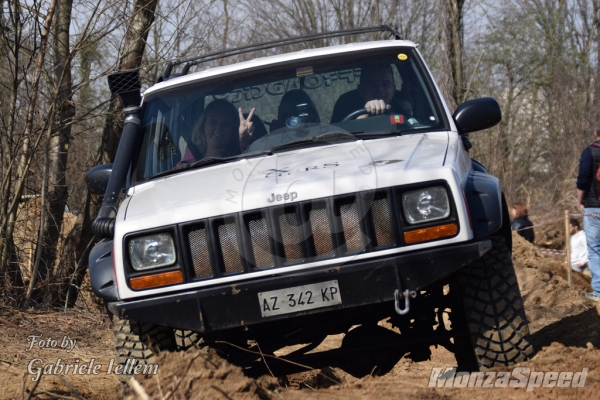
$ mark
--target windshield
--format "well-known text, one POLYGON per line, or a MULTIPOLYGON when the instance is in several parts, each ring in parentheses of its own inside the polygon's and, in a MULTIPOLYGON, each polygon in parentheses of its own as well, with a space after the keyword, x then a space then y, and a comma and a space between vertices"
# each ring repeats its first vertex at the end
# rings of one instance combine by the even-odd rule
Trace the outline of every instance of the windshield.
POLYGON ((375 138, 390 134, 422 133, 427 131, 446 129, 446 122, 441 113, 439 101, 414 49, 396 47, 367 52, 339 54, 264 67, 209 79, 153 94, 145 101, 142 127, 143 139, 135 167, 134 180, 139 181, 189 168, 194 168, 277 151, 289 151, 301 147, 339 143, 339 136, 363 139, 375 138))

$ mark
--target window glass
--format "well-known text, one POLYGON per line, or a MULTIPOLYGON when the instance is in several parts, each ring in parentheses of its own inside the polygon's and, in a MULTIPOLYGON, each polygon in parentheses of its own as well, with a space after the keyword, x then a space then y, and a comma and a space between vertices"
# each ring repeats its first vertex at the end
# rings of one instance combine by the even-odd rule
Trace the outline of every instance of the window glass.
POLYGON ((135 181, 145 180, 166 172, 173 173, 188 168, 228 161, 241 157, 256 156, 298 140, 328 133, 341 132, 358 136, 365 140, 380 138, 382 134, 421 133, 433 130, 447 129, 440 112, 439 101, 412 49, 395 48, 375 51, 369 53, 336 55, 332 57, 297 61, 198 82, 155 93, 145 100, 142 143, 135 170, 135 181), (252 117, 253 134, 240 136, 239 108, 246 120, 251 110, 255 110, 252 117), (381 115, 370 114, 364 110, 367 102, 381 101, 390 109, 381 115))

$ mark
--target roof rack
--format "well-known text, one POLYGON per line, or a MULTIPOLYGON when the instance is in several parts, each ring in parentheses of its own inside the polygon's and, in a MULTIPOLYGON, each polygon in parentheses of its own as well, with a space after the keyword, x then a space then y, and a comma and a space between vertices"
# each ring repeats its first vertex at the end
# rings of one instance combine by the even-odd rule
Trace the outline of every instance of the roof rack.
POLYGON ((165 68, 163 75, 160 78, 158 82, 168 80, 171 76, 173 68, 178 65, 185 64, 181 72, 176 76, 186 75, 192 66, 222 58, 287 45, 323 39, 345 36, 375 32, 389 32, 390 36, 394 36, 396 40, 402 40, 403 38, 399 33, 396 28, 389 24, 385 24, 377 26, 366 27, 344 30, 334 31, 289 38, 249 45, 241 47, 219 51, 195 57, 169 62, 165 68))

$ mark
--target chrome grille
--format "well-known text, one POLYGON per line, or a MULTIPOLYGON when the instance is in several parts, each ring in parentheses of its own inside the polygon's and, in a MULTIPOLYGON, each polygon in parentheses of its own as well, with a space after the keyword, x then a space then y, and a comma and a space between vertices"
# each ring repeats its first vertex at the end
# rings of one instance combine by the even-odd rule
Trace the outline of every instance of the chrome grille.
POLYGON ((213 275, 208 249, 206 230, 204 229, 199 229, 188 232, 188 240, 189 240, 195 277, 205 277, 213 275))
POLYGON ((334 254, 333 245, 331 235, 331 230, 327 214, 327 208, 318 208, 310 210, 309 215, 311 229, 317 256, 330 256, 334 254))
POLYGON ((219 241, 224 263, 225 272, 229 273, 236 272, 241 272, 243 268, 237 240, 237 232, 235 222, 220 225, 218 228, 219 241))
POLYGON ((360 250, 364 247, 360 225, 360 218, 357 203, 355 202, 349 204, 345 204, 340 207, 340 213, 344 235, 347 251, 353 251, 360 250))
POLYGON ((376 238, 377 246, 390 245, 395 243, 389 206, 387 198, 381 198, 374 201, 371 206, 372 215, 376 238))
POLYGON ((256 219, 250 220, 248 224, 249 232, 252 243, 252 248, 254 257, 255 265, 260 268, 268 268, 273 267, 273 257, 271 251, 267 226, 267 222, 266 218, 256 219))
POLYGON ((297 213, 285 213, 279 216, 279 225, 281 232, 281 237, 287 261, 299 260, 303 258, 299 231, 297 213))

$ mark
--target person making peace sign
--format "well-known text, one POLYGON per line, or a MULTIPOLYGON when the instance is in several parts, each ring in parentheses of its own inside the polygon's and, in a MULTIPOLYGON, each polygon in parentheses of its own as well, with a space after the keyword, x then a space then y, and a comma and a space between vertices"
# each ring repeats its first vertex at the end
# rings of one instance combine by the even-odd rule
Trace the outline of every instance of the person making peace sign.
POLYGON ((254 142, 253 135, 255 128, 251 120, 256 108, 251 110, 247 118, 244 118, 241 107, 236 111, 235 107, 226 100, 218 99, 210 103, 203 112, 192 132, 192 143, 188 143, 180 163, 192 163, 206 157, 227 157, 239 154, 254 142))

